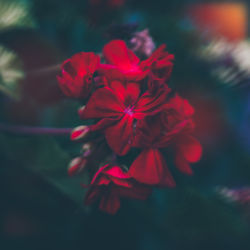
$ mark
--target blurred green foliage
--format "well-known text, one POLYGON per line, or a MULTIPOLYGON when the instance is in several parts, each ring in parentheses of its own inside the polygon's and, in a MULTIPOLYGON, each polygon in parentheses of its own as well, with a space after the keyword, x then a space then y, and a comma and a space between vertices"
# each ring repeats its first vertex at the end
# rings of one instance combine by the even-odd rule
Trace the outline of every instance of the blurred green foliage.
POLYGON ((156 189, 150 199, 146 202, 130 201, 125 200, 119 213, 113 217, 100 213, 95 205, 90 211, 83 206, 85 190, 80 184, 88 181, 85 175, 69 178, 67 174, 67 166, 71 159, 78 155, 81 145, 70 141, 68 137, 30 136, 0 133, 0 181, 3 199, 0 217, 3 221, 1 234, 3 239, 0 244, 0 249, 45 249, 49 246, 55 249, 94 249, 193 250, 208 249, 249 250, 250 221, 241 207, 223 200, 215 192, 217 185, 237 187, 250 185, 249 150, 244 143, 247 139, 247 132, 242 132, 242 122, 248 122, 247 104, 249 97, 249 85, 242 89, 226 89, 212 77, 207 66, 195 57, 194 51, 201 45, 202 39, 188 24, 185 19, 185 7, 194 1, 175 1, 127 0, 123 8, 112 10, 103 8, 94 10, 87 0, 64 1, 54 0, 23 0, 7 1, 0 1, 0 92, 0 121, 8 124, 59 127, 74 127, 82 124, 77 115, 77 109, 84 103, 64 98, 57 85, 56 76, 59 72, 59 66, 62 61, 79 51, 93 51, 99 53, 108 39, 107 32, 113 24, 138 23, 138 31, 147 27, 157 44, 166 43, 169 51, 175 55, 175 65, 170 84, 174 91, 179 91, 183 97, 189 99, 196 110, 195 118, 197 125, 196 133, 204 148, 204 155, 200 163, 194 166, 194 176, 188 177, 173 172, 178 184, 176 189, 156 189), (34 221, 35 229, 29 234, 22 236, 7 230, 6 222, 11 211, 15 214, 26 214, 25 222, 34 221))

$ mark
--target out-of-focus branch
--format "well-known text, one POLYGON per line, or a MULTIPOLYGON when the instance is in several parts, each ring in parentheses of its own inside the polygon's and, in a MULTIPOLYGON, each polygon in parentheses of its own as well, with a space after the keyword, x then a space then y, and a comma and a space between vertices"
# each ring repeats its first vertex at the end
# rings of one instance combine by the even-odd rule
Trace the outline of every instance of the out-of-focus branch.
POLYGON ((72 130, 72 128, 54 128, 36 127, 27 126, 9 125, 1 123, 0 124, 0 132, 3 132, 15 134, 32 135, 69 135, 72 130))

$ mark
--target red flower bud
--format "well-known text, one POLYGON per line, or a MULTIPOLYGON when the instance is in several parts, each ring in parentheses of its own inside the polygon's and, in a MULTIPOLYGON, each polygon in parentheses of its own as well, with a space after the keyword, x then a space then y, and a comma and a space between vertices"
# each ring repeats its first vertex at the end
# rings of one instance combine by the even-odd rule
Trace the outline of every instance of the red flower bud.
POLYGON ((74 158, 70 163, 68 169, 68 175, 71 176, 72 176, 82 171, 84 168, 87 162, 87 159, 86 158, 76 157, 78 158, 74 158))
POLYGON ((86 126, 82 125, 84 126, 79 126, 74 129, 73 130, 71 133, 71 140, 77 140, 82 139, 86 136, 89 131, 89 130, 88 126, 86 126))
POLYGON ((100 57, 92 52, 83 52, 76 54, 72 57, 64 62, 61 67, 62 72, 60 76, 57 76, 58 81, 60 87, 64 93, 66 95, 70 97, 81 98, 85 98, 89 95, 92 88, 92 78, 94 73, 99 65, 100 61, 100 57))

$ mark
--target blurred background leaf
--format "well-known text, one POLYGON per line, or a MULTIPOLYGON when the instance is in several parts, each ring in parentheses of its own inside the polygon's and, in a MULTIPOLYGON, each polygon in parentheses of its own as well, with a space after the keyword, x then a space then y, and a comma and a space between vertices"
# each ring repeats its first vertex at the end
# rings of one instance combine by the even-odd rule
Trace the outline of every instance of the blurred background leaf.
POLYGON ((30 5, 29 1, 23 0, 0 0, 0 32, 8 30, 8 29, 17 28, 17 27, 21 28, 25 27, 25 28, 29 27, 30 28, 35 27, 35 23, 31 15, 30 9, 30 5))
POLYGON ((23 72, 20 60, 16 54, 8 49, 2 46, 0 46, 0 91, 9 96, 10 97, 17 99, 20 97, 20 87, 19 85, 21 81, 24 77, 24 72, 23 72))

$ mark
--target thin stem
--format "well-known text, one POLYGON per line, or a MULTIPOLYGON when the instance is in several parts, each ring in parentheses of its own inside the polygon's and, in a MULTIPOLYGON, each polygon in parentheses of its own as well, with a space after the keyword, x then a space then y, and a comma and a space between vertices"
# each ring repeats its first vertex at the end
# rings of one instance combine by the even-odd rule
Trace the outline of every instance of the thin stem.
POLYGON ((13 125, 9 125, 1 123, 0 124, 0 132, 4 132, 16 134, 33 135, 69 135, 72 130, 72 128, 53 128, 37 127, 23 126, 13 125))
POLYGON ((49 66, 39 69, 32 70, 27 72, 26 74, 29 76, 35 76, 45 74, 49 74, 55 72, 59 72, 60 70, 60 68, 61 64, 56 64, 58 65, 53 65, 49 66))

